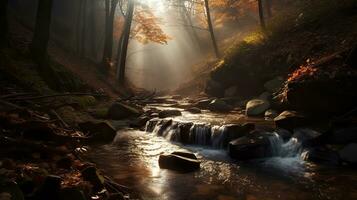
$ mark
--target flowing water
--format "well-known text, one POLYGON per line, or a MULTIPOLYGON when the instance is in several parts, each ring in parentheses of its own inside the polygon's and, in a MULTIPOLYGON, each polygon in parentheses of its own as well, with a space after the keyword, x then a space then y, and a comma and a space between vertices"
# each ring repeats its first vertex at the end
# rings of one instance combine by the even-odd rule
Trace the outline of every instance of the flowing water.
MULTIPOLYGON (((205 113, 197 115, 185 113, 180 117, 176 117, 173 122, 167 123, 168 120, 159 121, 155 124, 148 123, 148 132, 131 129, 120 130, 112 144, 94 147, 89 155, 93 161, 116 181, 131 188, 133 198, 140 199, 155 199, 182 200, 186 199, 199 200, 213 199, 224 200, 269 200, 280 199, 284 200, 305 199, 357 199, 357 174, 351 169, 327 167, 322 167, 303 161, 304 152, 298 139, 294 138, 284 142, 277 133, 271 132, 269 140, 274 157, 254 161, 238 162, 229 158, 224 143, 226 137, 224 124, 246 121, 258 121, 254 119, 247 119, 234 113, 229 115, 205 113), (200 170, 192 173, 181 173, 169 170, 160 169, 158 165, 158 158, 160 154, 184 149, 193 152, 202 161, 200 170), (191 123, 186 146, 182 144, 182 124, 191 123)), ((266 120, 257 124, 270 124, 266 120)))

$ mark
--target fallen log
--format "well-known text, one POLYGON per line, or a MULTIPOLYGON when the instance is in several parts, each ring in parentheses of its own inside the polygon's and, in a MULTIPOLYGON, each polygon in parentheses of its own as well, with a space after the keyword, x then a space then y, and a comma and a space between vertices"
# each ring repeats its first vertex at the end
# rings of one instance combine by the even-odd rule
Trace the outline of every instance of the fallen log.
POLYGON ((35 100, 39 100, 44 99, 57 97, 72 96, 87 96, 102 97, 106 97, 106 95, 102 94, 84 93, 62 93, 64 94, 59 94, 47 95, 32 97, 14 98, 10 99, 10 100, 14 101, 18 101, 35 100))

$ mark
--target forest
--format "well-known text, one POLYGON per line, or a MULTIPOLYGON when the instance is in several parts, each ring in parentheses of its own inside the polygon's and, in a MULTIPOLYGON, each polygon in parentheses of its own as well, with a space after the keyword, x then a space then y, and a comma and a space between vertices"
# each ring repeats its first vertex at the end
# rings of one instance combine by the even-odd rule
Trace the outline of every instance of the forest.
POLYGON ((357 198, 357 0, 0 0, 0 200, 221 200, 348 200, 357 198))

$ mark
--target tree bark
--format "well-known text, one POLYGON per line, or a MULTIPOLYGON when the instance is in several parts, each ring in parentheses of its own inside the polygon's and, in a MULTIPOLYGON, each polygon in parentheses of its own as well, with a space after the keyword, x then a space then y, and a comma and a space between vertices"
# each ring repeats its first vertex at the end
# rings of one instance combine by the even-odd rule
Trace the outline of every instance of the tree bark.
POLYGON ((5 47, 8 45, 8 21, 7 14, 8 0, 0 0, 0 48, 5 47))
MULTIPOLYGON (((114 23, 115 13, 118 3, 119 0, 111 0, 111 2, 108 1, 110 0, 106 0, 106 21, 105 42, 103 56, 102 62, 104 65, 108 65, 111 60, 112 60, 113 44, 113 39, 114 23)), ((109 68, 109 66, 107 66, 107 71, 109 68)))
POLYGON ((265 30, 266 27, 264 13, 264 9, 262 0, 258 0, 258 6, 259 12, 260 24, 263 30, 265 30))
POLYGON ((267 17, 270 18, 272 17, 272 0, 266 0, 266 7, 267 13, 267 17))
POLYGON ((83 57, 85 56, 85 52, 86 36, 87 20, 87 0, 82 0, 84 1, 82 7, 82 15, 81 17, 82 19, 80 35, 80 49, 79 54, 82 58, 83 57))
POLYGON ((211 37, 211 38, 213 45, 216 57, 219 58, 220 56, 219 50, 217 44, 213 28, 210 12, 210 8, 209 5, 208 0, 204 0, 206 12, 207 17, 207 21, 209 30, 211 37))
POLYGON ((128 11, 126 17, 124 29, 123 36, 122 46, 120 54, 119 61, 118 66, 119 64, 119 70, 118 79, 119 83, 123 84, 125 80, 125 76, 126 60, 128 47, 129 43, 131 28, 133 17, 135 5, 135 0, 129 0, 128 11))
POLYGON ((50 26, 51 22, 52 6, 53 1, 51 0, 39 0, 38 3, 36 22, 34 34, 31 45, 30 46, 30 50, 35 61, 40 63, 41 65, 47 58, 47 51, 48 43, 50 35, 50 26))

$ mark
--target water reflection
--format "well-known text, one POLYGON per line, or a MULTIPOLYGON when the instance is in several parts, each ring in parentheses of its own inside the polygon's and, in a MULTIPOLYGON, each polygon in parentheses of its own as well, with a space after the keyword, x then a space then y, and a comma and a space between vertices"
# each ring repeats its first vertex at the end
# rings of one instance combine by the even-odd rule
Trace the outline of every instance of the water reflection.
POLYGON ((291 200, 296 199, 351 199, 357 192, 353 185, 357 179, 355 172, 347 172, 341 173, 342 178, 334 171, 317 171, 316 166, 311 166, 296 158, 274 158, 251 162, 238 163, 230 159, 223 150, 217 150, 194 146, 184 146, 169 142, 162 137, 158 137, 153 134, 129 129, 120 131, 113 144, 97 147, 93 149, 90 156, 96 163, 117 181, 132 188, 138 194, 137 199, 163 199, 174 200, 193 199, 197 200, 204 199, 236 199, 241 200, 254 199, 258 200, 277 199, 291 200), (175 151, 183 148, 195 153, 202 162, 200 171, 185 174, 158 168, 158 158, 161 153, 175 151), (349 195, 338 191, 347 190, 349 195))

